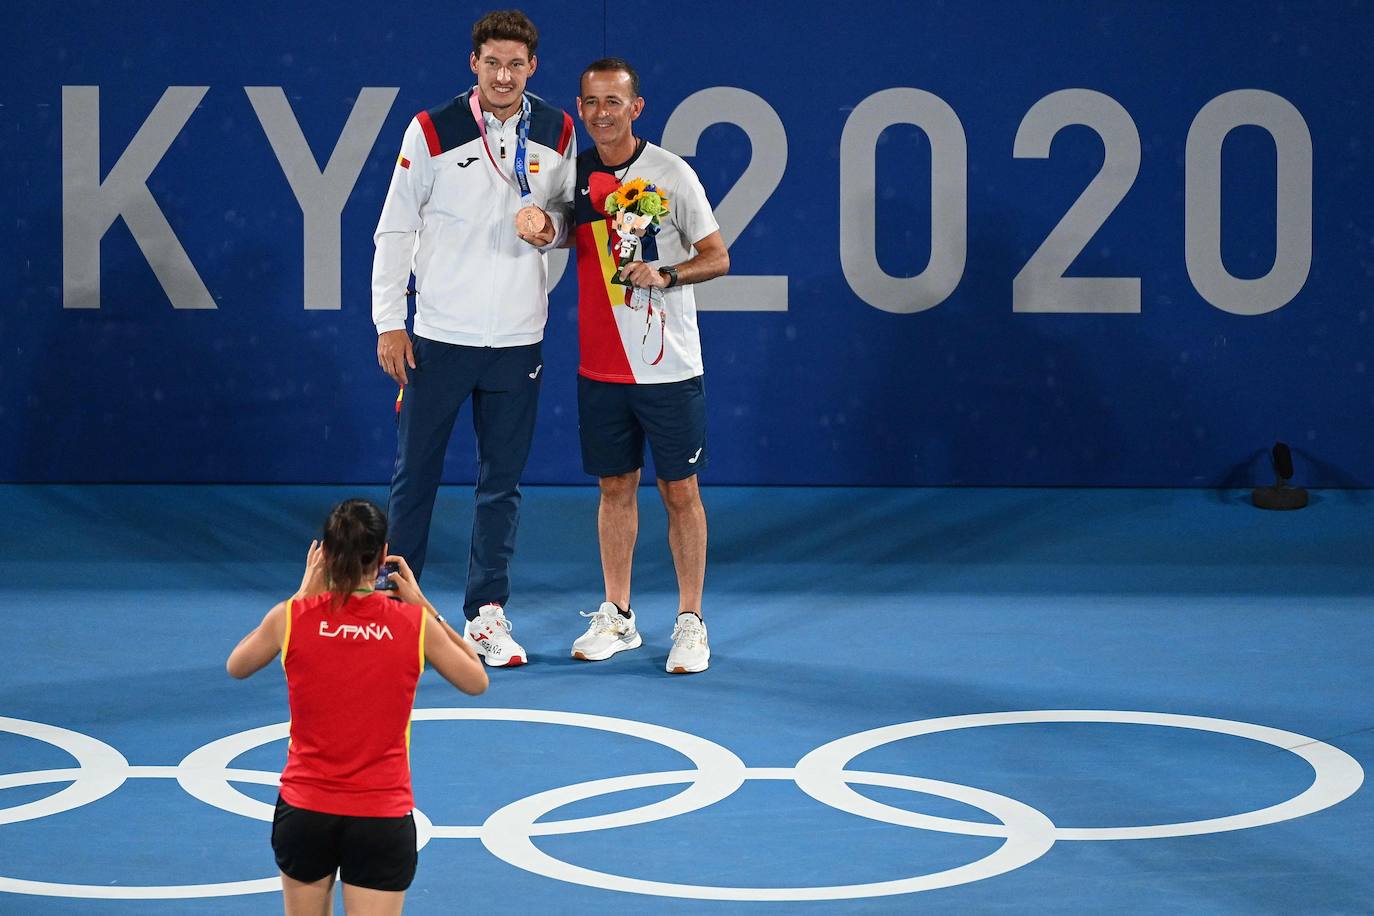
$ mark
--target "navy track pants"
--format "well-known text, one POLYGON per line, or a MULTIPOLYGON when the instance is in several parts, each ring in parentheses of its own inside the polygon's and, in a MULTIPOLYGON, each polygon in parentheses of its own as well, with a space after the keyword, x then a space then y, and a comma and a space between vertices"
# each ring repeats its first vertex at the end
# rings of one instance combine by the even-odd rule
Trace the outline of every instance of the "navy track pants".
POLYGON ((398 448, 388 507, 390 552, 404 556, 418 578, 424 568, 432 516, 450 436, 461 405, 471 397, 478 465, 475 508, 464 609, 466 618, 474 618, 483 603, 507 604, 510 594, 509 568, 514 551, 521 496, 518 485, 527 460, 534 431, 542 372, 542 344, 500 348, 460 346, 414 337, 416 369, 407 368, 409 384, 405 387, 398 418, 398 448))

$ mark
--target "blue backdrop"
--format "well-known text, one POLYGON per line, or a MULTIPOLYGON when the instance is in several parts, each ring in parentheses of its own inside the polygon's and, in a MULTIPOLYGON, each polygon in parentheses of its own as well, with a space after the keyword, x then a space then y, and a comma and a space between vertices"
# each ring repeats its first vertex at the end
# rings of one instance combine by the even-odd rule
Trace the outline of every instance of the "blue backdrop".
MULTIPOLYGON (((1374 267, 1374 119, 1368 49, 1374 46, 1374 12, 1363 2, 1079 3, 871 3, 843 18, 831 3, 570 6, 526 2, 543 35, 532 90, 571 109, 580 67, 605 53, 625 54, 641 68, 648 103, 639 132, 686 155, 702 177, 731 245, 733 277, 702 287, 712 461, 706 480, 719 483, 1208 485, 1251 481, 1258 451, 1280 437, 1294 444, 1305 483, 1350 485, 1373 481, 1370 290, 1374 267)), ((470 85, 467 29, 484 7, 218 1, 197 4, 8 2, 0 16, 4 76, 0 114, 0 480, 381 482, 394 455, 393 387, 376 366, 369 300, 372 233, 406 120, 470 85)), ((552 293, 540 424, 527 482, 581 482, 575 418, 575 274, 569 269, 552 293)), ((471 432, 464 414, 445 479, 472 479, 471 432)))

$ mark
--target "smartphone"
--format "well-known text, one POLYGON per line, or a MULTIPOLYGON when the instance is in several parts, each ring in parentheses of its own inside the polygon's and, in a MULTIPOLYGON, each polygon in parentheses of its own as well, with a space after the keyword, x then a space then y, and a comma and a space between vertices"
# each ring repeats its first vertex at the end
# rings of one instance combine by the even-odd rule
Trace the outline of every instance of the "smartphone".
POLYGON ((382 565, 373 588, 378 591, 386 591, 395 590, 396 586, 389 578, 389 574, 399 572, 399 567, 397 563, 387 562, 382 565))

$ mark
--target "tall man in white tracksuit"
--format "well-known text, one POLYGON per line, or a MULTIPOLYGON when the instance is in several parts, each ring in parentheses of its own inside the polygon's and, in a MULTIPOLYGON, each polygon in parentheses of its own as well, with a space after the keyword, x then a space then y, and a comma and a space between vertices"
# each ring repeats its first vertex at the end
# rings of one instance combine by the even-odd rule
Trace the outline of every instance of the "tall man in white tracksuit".
POLYGON ((473 26, 471 65, 478 85, 451 101, 417 115, 408 125, 375 236, 372 300, 380 366, 403 388, 398 403, 398 449, 388 508, 391 552, 404 556, 417 576, 423 571, 432 514, 448 443, 460 407, 471 396, 478 455, 476 500, 465 601, 466 635, 490 666, 522 665, 528 657, 512 637, 504 609, 510 595, 509 567, 514 551, 520 499, 518 484, 530 450, 542 377, 541 345, 547 314, 547 252, 565 238, 564 212, 573 192, 575 139, 571 116, 523 90, 536 65, 537 30, 522 12, 489 12, 473 26), (408 281, 415 277, 413 338, 406 332, 408 281), (539 246, 526 241, 551 233, 554 241, 539 246))

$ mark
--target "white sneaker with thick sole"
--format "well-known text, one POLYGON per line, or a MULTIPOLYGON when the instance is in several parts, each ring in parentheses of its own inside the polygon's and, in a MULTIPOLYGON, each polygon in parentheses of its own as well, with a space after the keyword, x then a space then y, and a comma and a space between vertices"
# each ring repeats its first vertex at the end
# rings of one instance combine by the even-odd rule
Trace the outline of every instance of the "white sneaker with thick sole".
POLYGON ((615 604, 609 601, 602 603, 598 611, 591 613, 579 612, 581 616, 591 618, 587 631, 573 643, 571 655, 576 659, 592 661, 604 660, 623 650, 638 648, 643 642, 638 630, 632 608, 628 618, 622 615, 615 604))
POLYGON ((479 608, 478 616, 466 623, 465 636, 477 653, 483 657, 486 665, 492 667, 512 667, 524 664, 527 657, 524 648, 510 637, 511 623, 505 616, 502 608, 495 604, 486 604, 479 608))
POLYGON ((673 644, 667 659, 666 671, 673 674, 696 673, 706 670, 709 666, 710 652, 705 625, 700 616, 690 613, 679 613, 672 635, 673 644))

